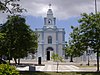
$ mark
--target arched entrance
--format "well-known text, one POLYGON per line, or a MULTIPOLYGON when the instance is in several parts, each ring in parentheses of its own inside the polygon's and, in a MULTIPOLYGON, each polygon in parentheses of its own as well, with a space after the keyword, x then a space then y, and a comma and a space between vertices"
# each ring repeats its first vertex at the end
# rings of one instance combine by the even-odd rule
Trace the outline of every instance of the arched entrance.
POLYGON ((50 60, 51 54, 52 56, 53 48, 51 47, 49 47, 45 50, 47 50, 47 60, 50 60))

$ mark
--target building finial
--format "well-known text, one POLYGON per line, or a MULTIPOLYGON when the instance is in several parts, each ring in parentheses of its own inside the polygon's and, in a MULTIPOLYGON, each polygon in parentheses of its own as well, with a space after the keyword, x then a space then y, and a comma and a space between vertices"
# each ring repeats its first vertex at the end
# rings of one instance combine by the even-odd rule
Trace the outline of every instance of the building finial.
POLYGON ((51 4, 49 4, 49 9, 51 9, 51 4))

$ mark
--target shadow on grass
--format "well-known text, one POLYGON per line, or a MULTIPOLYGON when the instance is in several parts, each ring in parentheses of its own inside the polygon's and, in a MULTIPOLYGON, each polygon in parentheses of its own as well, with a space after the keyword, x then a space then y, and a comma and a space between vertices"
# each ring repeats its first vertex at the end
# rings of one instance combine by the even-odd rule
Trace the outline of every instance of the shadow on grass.
POLYGON ((21 74, 19 75, 100 75, 100 72, 57 72, 59 73, 55 72, 38 72, 40 71, 34 72, 24 71, 19 73, 21 74))
POLYGON ((36 71, 38 72, 34 72, 30 71, 32 72, 26 71, 22 71, 24 72, 20 72, 20 75, 52 75, 46 72, 42 72, 36 71))
POLYGON ((79 72, 76 74, 83 75, 100 75, 100 72, 79 72))
MULTIPOLYGON (((77 74, 72 72, 73 73, 69 72, 38 72, 40 71, 34 72, 30 72, 26 71, 28 72, 20 72, 20 75, 77 75, 77 74)), ((78 75, 79 75, 80 74, 78 74, 78 75)))

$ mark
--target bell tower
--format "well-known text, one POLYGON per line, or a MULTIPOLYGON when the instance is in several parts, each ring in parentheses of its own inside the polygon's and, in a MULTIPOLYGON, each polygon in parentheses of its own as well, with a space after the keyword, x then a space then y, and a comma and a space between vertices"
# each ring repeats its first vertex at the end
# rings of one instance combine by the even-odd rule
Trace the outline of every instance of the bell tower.
POLYGON ((56 19, 53 15, 52 9, 51 8, 51 4, 49 4, 49 8, 47 12, 47 15, 44 19, 44 26, 47 28, 51 27, 51 28, 55 27, 56 21, 56 19))
POLYGON ((35 58, 36 56, 36 60, 40 57, 44 60, 42 61, 47 61, 51 60, 52 53, 55 52, 53 53, 57 54, 62 57, 65 58, 65 53, 63 49, 65 46, 65 32, 64 28, 58 28, 56 25, 56 19, 53 15, 53 10, 52 12, 51 4, 49 4, 49 8, 47 9, 46 16, 44 18, 44 24, 42 28, 36 28, 36 33, 39 37, 38 38, 38 46, 36 54, 35 58))

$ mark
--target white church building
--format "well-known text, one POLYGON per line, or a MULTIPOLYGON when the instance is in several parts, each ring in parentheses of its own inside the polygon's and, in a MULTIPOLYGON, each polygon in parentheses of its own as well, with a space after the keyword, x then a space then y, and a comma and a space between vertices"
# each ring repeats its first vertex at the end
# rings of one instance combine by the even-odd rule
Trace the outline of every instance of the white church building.
MULTIPOLYGON (((36 61, 40 56, 43 62, 44 61, 48 61, 53 59, 51 59, 52 53, 53 53, 57 54, 63 58, 64 59, 66 58, 68 60, 70 60, 70 58, 67 58, 65 57, 65 53, 63 49, 64 48, 66 43, 65 42, 65 32, 64 28, 58 28, 56 24, 56 19, 53 15, 52 8, 51 10, 50 6, 47 12, 47 16, 45 17, 44 18, 44 24, 42 28, 36 28, 35 31, 37 33, 38 37, 38 46, 36 54, 35 52, 35 57, 36 61)), ((83 55, 79 57, 75 57, 74 60, 74 62, 81 62, 79 61, 84 62, 88 63, 86 62, 91 61, 96 61, 96 53, 95 53, 90 49, 89 48, 88 53, 86 52, 85 51, 83 55)), ((27 58, 26 56, 26 59, 34 59, 34 54, 29 54, 27 58)))
POLYGON ((39 56, 40 57, 42 57, 40 58, 44 61, 53 60, 51 58, 53 51, 56 55, 57 54, 62 57, 65 58, 65 53, 63 49, 65 46, 65 32, 64 28, 57 28, 56 21, 56 19, 53 15, 52 9, 50 7, 47 12, 47 16, 45 17, 44 18, 44 24, 43 28, 36 28, 35 31, 37 33, 38 37, 38 46, 36 56, 37 60, 39 56))

